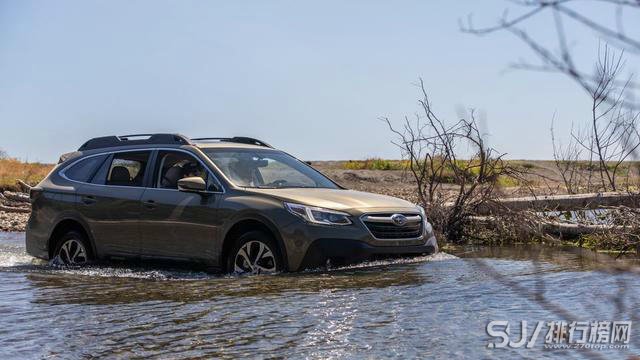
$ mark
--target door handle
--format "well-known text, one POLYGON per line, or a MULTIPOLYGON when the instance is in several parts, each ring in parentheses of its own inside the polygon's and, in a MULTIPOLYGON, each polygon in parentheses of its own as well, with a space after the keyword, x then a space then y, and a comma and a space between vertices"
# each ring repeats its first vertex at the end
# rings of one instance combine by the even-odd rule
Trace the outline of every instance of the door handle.
POLYGON ((156 204, 154 200, 148 200, 144 202, 144 206, 148 209, 152 209, 156 208, 156 204))
POLYGON ((82 196, 81 202, 86 205, 91 205, 97 202, 96 198, 93 196, 82 196))

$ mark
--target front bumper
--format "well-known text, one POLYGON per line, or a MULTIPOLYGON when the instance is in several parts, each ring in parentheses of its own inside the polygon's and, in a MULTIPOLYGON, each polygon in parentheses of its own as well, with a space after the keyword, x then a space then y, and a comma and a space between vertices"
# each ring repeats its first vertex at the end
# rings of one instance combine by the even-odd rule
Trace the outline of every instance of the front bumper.
POLYGON ((432 235, 423 245, 391 246, 373 246, 363 241, 347 239, 317 239, 310 245, 300 265, 300 270, 305 269, 316 268, 325 265, 328 259, 335 264, 345 264, 359 262, 373 258, 380 257, 430 255, 438 251, 438 246, 435 236, 432 235))
POLYGON ((409 214, 418 214, 414 208, 401 209, 397 208, 368 208, 361 211, 351 211, 354 220, 353 224, 345 226, 332 226, 309 224, 297 217, 292 218, 288 212, 282 217, 288 221, 279 224, 279 228, 283 246, 282 250, 287 263, 287 269, 294 272, 309 268, 315 268, 323 265, 330 259, 333 264, 358 262, 376 257, 391 256, 431 254, 438 251, 437 243, 431 226, 426 222, 421 236, 416 238, 398 239, 386 239, 376 238, 361 218, 364 214, 392 214, 396 213, 409 214))

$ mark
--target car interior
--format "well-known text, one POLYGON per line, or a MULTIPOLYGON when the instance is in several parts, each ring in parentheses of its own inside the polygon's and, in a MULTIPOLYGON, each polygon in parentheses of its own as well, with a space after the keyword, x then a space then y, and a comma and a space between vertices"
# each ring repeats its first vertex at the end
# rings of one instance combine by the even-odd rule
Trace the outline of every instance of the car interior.
POLYGON ((106 181, 106 185, 127 186, 142 186, 146 167, 148 162, 149 152, 134 152, 130 153, 119 153, 114 155, 106 181))
POLYGON ((156 187, 166 189, 178 189, 178 180, 189 177, 202 177, 206 182, 206 173, 201 164, 187 154, 177 153, 161 153, 159 157, 159 175, 156 181, 156 187))

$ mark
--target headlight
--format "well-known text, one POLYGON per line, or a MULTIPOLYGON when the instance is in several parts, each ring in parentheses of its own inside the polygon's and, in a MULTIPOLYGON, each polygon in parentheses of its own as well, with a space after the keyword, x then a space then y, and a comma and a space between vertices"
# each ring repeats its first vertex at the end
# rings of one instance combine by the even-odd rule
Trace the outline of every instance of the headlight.
POLYGON ((293 214, 301 218, 310 223, 326 225, 346 225, 353 224, 349 218, 349 214, 333 210, 315 207, 292 203, 288 203, 284 203, 286 209, 293 214))
POLYGON ((427 234, 431 234, 433 231, 432 223, 428 222, 425 209, 422 206, 416 205, 420 212, 423 218, 423 222, 425 231, 427 234))
POLYGON ((427 218, 425 209, 422 206, 416 205, 420 213, 425 221, 426 221, 427 218))

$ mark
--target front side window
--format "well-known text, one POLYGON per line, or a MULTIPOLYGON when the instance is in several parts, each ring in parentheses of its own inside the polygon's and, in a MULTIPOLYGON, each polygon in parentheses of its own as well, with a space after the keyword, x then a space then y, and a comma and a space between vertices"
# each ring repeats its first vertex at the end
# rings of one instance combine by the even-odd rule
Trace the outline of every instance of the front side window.
POLYGON ((162 151, 158 153, 157 162, 157 175, 155 178, 155 187, 166 189, 178 189, 178 180, 189 177, 201 177, 207 184, 208 178, 208 173, 201 163, 192 156, 184 152, 170 151, 162 151))
POLYGON ((250 149, 204 148, 203 151, 225 175, 229 179, 238 186, 250 188, 328 188, 337 189, 337 185, 323 175, 306 164, 283 152, 274 150, 250 149))
POLYGON ((139 187, 143 186, 143 182, 145 173, 149 159, 150 151, 142 151, 140 152, 126 152, 113 154, 111 162, 107 172, 105 184, 107 185, 126 186, 134 186, 139 187))

